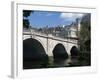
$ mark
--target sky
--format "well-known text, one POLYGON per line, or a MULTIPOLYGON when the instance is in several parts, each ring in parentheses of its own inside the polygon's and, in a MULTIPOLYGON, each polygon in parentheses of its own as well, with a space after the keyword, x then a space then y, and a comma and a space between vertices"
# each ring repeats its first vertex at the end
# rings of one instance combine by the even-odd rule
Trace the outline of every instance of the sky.
POLYGON ((31 26, 33 27, 42 28, 47 26, 50 27, 55 27, 59 25, 61 26, 66 25, 68 25, 72 23, 73 22, 75 22, 76 18, 80 18, 85 14, 81 13, 69 13, 65 12, 67 13, 61 12, 57 12, 43 11, 34 11, 33 14, 32 12, 28 18, 31 26))

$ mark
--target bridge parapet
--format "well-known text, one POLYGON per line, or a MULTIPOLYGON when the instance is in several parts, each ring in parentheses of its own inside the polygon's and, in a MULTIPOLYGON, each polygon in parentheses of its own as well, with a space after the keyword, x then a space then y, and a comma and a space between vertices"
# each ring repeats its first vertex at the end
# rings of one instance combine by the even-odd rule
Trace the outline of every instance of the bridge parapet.
POLYGON ((23 35, 29 35, 34 36, 38 36, 46 38, 55 40, 60 41, 72 43, 77 44, 78 39, 74 38, 69 38, 71 37, 65 38, 64 38, 52 35, 53 34, 47 34, 37 31, 33 29, 24 29, 23 31, 23 35))
POLYGON ((27 29, 25 30, 24 28, 23 33, 23 40, 25 40, 31 38, 32 38, 40 42, 42 45, 44 49, 47 54, 47 55, 52 56, 53 56, 53 51, 56 45, 58 44, 62 44, 70 57, 70 51, 73 46, 79 47, 78 46, 77 44, 78 40, 79 39, 72 38, 68 37, 70 38, 63 38, 56 36, 55 36, 51 34, 45 34, 38 31, 33 30, 29 29, 27 29))

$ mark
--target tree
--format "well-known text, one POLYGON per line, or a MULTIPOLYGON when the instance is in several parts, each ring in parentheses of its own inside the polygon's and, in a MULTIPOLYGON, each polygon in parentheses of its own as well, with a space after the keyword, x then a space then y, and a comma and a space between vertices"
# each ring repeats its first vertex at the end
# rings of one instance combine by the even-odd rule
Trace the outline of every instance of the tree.
POLYGON ((29 20, 28 19, 28 18, 33 11, 29 10, 23 10, 23 27, 25 28, 29 28, 30 24, 29 20))
POLYGON ((83 16, 81 22, 81 26, 79 34, 79 40, 80 54, 80 58, 81 60, 85 60, 88 66, 89 65, 91 64, 91 15, 89 14, 87 14, 83 16))
POLYGON ((90 50, 88 49, 90 46, 91 38, 91 26, 90 19, 91 21, 90 17, 91 18, 90 14, 86 14, 85 17, 84 15, 81 21, 81 26, 79 36, 79 40, 80 48, 83 52, 85 50, 88 51, 90 50), (88 47, 88 48, 87 48, 87 47, 88 47))
POLYGON ((29 26, 30 24, 28 19, 23 19, 23 24, 24 28, 29 28, 29 26))
POLYGON ((23 16, 26 17, 30 16, 31 12, 34 12, 31 10, 23 10, 23 16))

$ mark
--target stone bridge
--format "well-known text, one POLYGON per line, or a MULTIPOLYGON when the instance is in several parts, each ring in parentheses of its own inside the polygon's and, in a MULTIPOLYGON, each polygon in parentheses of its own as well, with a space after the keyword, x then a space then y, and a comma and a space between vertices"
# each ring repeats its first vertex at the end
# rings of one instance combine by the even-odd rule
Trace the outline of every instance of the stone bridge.
POLYGON ((48 34, 42 34, 44 33, 37 32, 33 30, 23 30, 23 46, 24 44, 24 43, 28 43, 28 45, 30 45, 34 46, 35 50, 37 47, 38 49, 42 54, 43 50, 48 56, 54 56, 53 53, 56 52, 61 53, 59 52, 64 52, 64 51, 68 53, 68 56, 72 55, 71 54, 71 49, 74 47, 78 48, 77 41, 78 43, 78 40, 74 38, 67 38, 67 39, 54 36, 50 34, 46 35, 48 34))

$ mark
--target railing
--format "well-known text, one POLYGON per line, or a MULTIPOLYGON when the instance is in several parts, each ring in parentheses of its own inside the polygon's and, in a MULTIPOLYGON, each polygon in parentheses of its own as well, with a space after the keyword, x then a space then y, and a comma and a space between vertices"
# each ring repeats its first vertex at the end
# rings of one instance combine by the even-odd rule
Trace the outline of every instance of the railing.
POLYGON ((55 39, 59 40, 72 42, 77 43, 77 39, 71 38, 72 37, 67 37, 65 38, 61 36, 57 36, 52 34, 40 31, 32 29, 23 29, 23 33, 26 34, 33 35, 31 36, 36 35, 46 37, 55 39))

